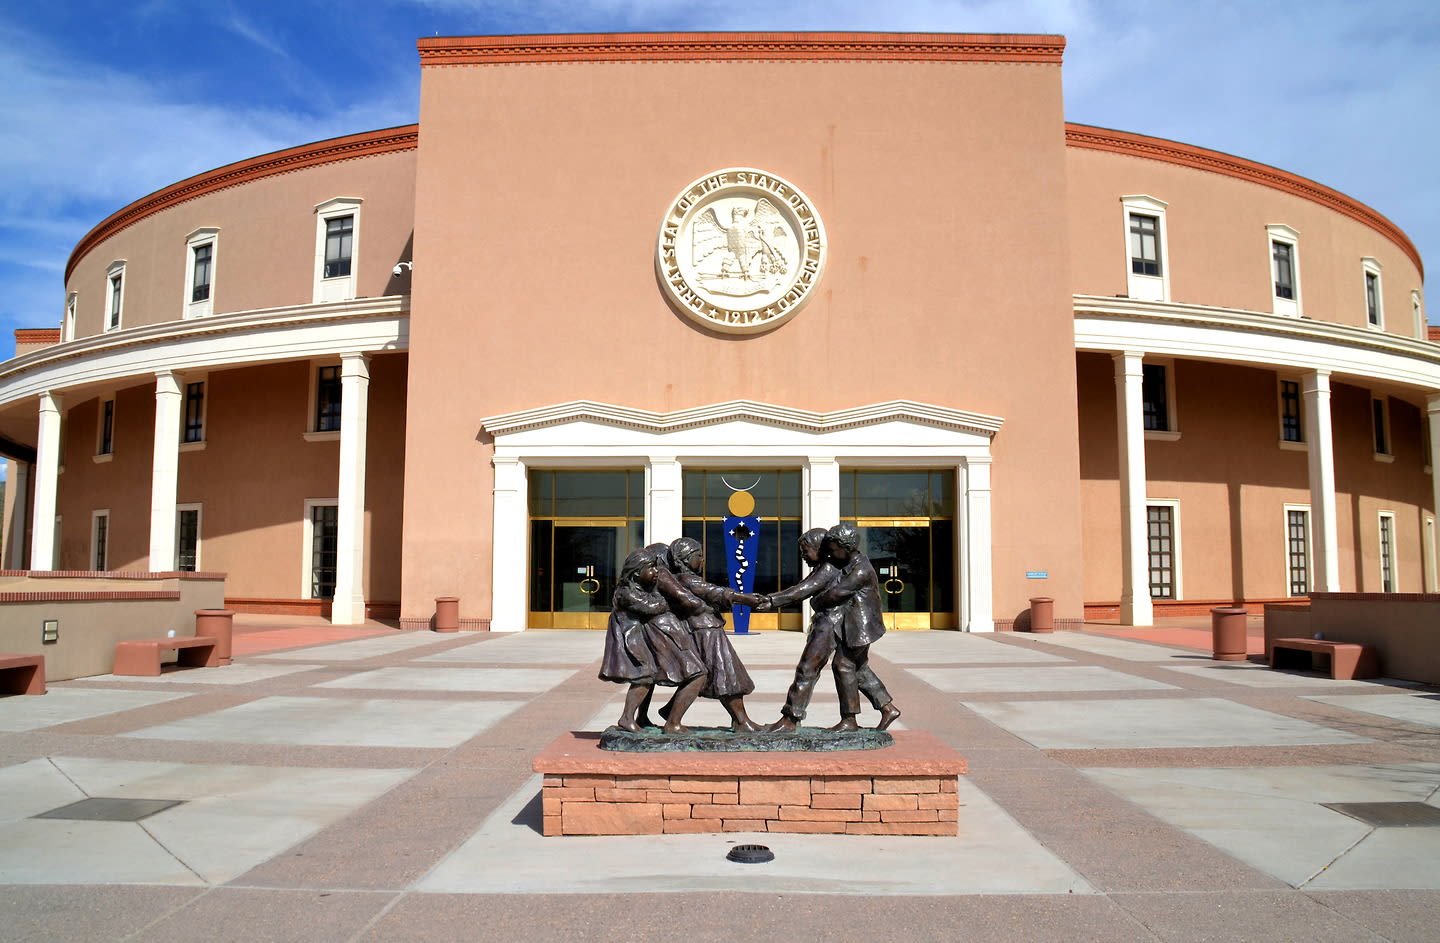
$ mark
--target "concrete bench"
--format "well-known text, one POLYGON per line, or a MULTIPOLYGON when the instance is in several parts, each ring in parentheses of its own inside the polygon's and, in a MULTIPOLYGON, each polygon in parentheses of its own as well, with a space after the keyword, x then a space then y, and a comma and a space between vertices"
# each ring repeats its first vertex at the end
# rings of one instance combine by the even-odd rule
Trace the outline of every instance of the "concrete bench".
POLYGON ((208 636, 172 637, 123 641, 116 644, 113 674, 133 676, 157 676, 161 674, 161 652, 176 650, 180 667, 218 667, 221 663, 216 638, 208 636))
POLYGON ((1316 669, 1316 655, 1329 655, 1330 674, 1333 679, 1344 680, 1371 678, 1379 675, 1377 658, 1373 647, 1360 644, 1301 638, 1281 638, 1271 642, 1270 665, 1271 669, 1284 667, 1310 669, 1316 669))
POLYGON ((0 653, 0 694, 17 694, 42 695, 46 693, 44 660, 44 655, 31 655, 0 653))

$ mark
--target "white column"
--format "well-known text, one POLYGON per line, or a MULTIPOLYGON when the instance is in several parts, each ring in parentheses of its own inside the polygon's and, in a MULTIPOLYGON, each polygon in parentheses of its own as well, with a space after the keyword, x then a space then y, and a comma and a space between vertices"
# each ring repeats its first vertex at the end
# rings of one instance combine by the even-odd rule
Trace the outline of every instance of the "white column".
POLYGON ((1149 592, 1147 542, 1147 485, 1142 392, 1143 375, 1142 364, 1143 352, 1128 350, 1114 355, 1115 371, 1120 487, 1122 563, 1122 589, 1120 620, 1122 624, 1142 626, 1153 624, 1153 607, 1149 592))
POLYGON ((62 397, 48 392, 39 395, 39 417, 34 492, 34 513, 32 521, 31 570, 53 570, 55 559, 55 525, 61 434, 61 421, 62 397))
POLYGON ((527 565, 529 541, 528 484, 527 469, 523 462, 515 458, 495 456, 494 460, 494 493, 492 527, 492 604, 491 631, 519 631, 527 628, 527 612, 526 593, 528 582, 527 565))
POLYGON ((152 572, 174 571, 176 564, 176 511, 181 410, 183 399, 178 378, 172 371, 158 371, 156 377, 150 522, 149 567, 152 572))
POLYGON ((806 464, 807 491, 803 512, 802 531, 819 527, 829 528, 840 522, 840 467, 837 459, 832 456, 810 456, 806 464))
POLYGON ((1312 590, 1318 592, 1339 592, 1339 546, 1335 481, 1334 448, 1331 410, 1330 371, 1315 371, 1303 377, 1304 417, 1307 445, 1311 514, 1311 527, 1315 545, 1313 549, 1315 561, 1312 572, 1312 590))
POLYGON ((662 542, 667 544, 683 536, 682 491, 682 465, 675 457, 652 457, 646 465, 646 518, 644 530, 645 545, 662 542))
POLYGON ((1440 561, 1440 393, 1427 397, 1426 410, 1430 436, 1430 453, 1426 458, 1431 469, 1432 484, 1434 505, 1432 505, 1437 521, 1436 532, 1436 545, 1431 548, 1432 554, 1431 561, 1440 561))
POLYGON ((964 523, 961 539, 963 545, 957 548, 963 567, 962 581, 966 606, 964 628, 968 632, 994 632, 993 600, 991 482, 991 456, 966 458, 964 469, 964 523))
POLYGON ((331 619, 332 624, 347 625, 361 624, 365 621, 364 572, 366 455, 368 428, 368 356, 356 353, 341 355, 341 418, 337 504, 337 572, 331 619))
POLYGON ((11 512, 7 531, 8 567, 17 570, 24 569, 25 532, 27 519, 27 498, 31 464, 23 461, 11 459, 9 463, 7 490, 11 512))

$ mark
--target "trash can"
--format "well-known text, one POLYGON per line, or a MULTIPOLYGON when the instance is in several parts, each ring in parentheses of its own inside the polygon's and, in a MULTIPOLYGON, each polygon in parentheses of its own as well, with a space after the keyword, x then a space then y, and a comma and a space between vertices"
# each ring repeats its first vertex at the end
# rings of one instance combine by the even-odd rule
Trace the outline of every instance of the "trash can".
POLYGON ((1211 609, 1213 659, 1219 661, 1244 661, 1247 657, 1247 644, 1246 609, 1238 607, 1217 607, 1211 609))
POLYGON ((232 643, 234 611, 226 609, 195 609, 195 636, 205 636, 217 638, 216 653, 220 665, 228 665, 232 663, 232 643))
POLYGON ((1054 629, 1053 609, 1054 601, 1052 597, 1035 597, 1030 599, 1030 632, 1035 633, 1053 633, 1054 629))
POLYGON ((440 633, 459 632, 459 597, 447 596, 435 598, 435 607, 434 631, 440 633))

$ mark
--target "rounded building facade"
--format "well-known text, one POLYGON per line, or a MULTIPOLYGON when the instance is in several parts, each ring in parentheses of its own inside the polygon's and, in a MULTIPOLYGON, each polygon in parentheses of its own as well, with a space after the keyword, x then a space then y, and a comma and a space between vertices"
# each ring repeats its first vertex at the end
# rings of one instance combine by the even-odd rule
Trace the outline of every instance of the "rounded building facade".
MULTIPOLYGON (((1440 439, 1440 348, 1427 337, 1421 258, 1383 215, 1311 180, 1200 147, 1064 122, 1061 37, 892 34, 663 34, 422 39, 420 124, 295 147, 196 175, 120 209, 84 237, 68 262, 61 328, 19 332, 16 357, 0 365, 0 449, 12 462, 4 528, 6 566, 34 570, 224 571, 228 605, 256 612, 325 613, 340 624, 377 616, 424 628, 439 596, 460 596, 462 625, 500 630, 602 626, 620 561, 635 546, 689 535, 706 547, 711 579, 728 582, 738 559, 758 592, 773 592, 802 575, 795 540, 807 528, 853 520, 882 580, 892 627, 987 631, 1014 626, 1035 596, 1052 596, 1062 625, 1114 613, 1129 624, 1224 602, 1255 604, 1325 591, 1436 591, 1436 441, 1440 439), (750 119, 706 118, 723 99, 756 103, 750 119)), ((800 628, 800 610, 753 614, 754 628, 800 628)))

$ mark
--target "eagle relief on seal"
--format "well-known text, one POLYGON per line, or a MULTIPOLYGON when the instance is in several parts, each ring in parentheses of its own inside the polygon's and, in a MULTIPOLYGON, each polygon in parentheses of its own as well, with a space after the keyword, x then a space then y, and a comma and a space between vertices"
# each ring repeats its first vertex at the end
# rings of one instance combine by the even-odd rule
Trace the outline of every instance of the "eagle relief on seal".
POLYGON ((751 333, 773 329, 795 314, 809 297, 822 272, 826 251, 825 234, 819 218, 805 195, 788 182, 764 171, 740 168, 716 172, 694 182, 673 201, 662 224, 657 249, 657 267, 666 293, 673 305, 684 314, 711 329, 734 333, 751 333))

